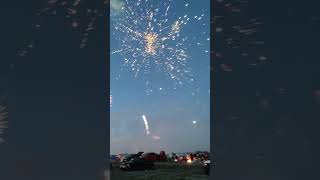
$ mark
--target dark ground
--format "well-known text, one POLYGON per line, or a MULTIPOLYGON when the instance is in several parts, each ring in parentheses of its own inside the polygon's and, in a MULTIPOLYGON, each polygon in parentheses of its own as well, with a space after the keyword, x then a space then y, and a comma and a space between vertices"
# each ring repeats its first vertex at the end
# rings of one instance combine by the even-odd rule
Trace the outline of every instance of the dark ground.
POLYGON ((210 178, 204 172, 204 171, 201 165, 197 164, 183 164, 164 162, 159 162, 155 163, 155 169, 142 171, 130 171, 126 172, 121 170, 117 167, 117 164, 113 164, 114 168, 111 169, 111 173, 110 174, 111 180, 140 180, 144 179, 149 180, 207 180, 210 178))

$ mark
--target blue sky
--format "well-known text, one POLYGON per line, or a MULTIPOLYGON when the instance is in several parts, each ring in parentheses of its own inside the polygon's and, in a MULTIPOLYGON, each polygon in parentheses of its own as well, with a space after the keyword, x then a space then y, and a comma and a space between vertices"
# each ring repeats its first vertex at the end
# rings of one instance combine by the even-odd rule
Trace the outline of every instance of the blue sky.
MULTIPOLYGON (((124 58, 133 58, 129 55, 120 53, 111 55, 111 92, 113 100, 110 114, 111 118, 110 124, 111 128, 111 153, 115 154, 128 152, 133 153, 139 151, 153 151, 158 152, 162 150, 169 152, 174 152, 178 151, 183 152, 201 150, 209 150, 210 142, 210 101, 209 95, 210 79, 209 74, 210 59, 209 55, 206 51, 210 51, 209 41, 210 23, 209 25, 210 11, 209 0, 196 1, 181 1, 174 0, 169 2, 170 6, 168 13, 168 24, 187 14, 193 20, 195 16, 200 17, 203 13, 202 20, 195 20, 182 27, 180 31, 180 36, 190 38, 180 47, 185 48, 188 56, 185 67, 178 64, 175 65, 182 70, 191 68, 194 81, 189 84, 187 79, 182 85, 176 85, 177 81, 168 77, 166 71, 156 71, 155 65, 150 67, 150 72, 145 74, 141 73, 136 78, 134 73, 127 68, 121 69, 124 58), (142 115, 147 117, 150 134, 147 134, 142 115), (119 79, 116 78, 120 75, 119 79)), ((125 38, 126 34, 122 33, 115 35, 113 27, 119 24, 118 18, 125 18, 124 13, 117 9, 117 18, 111 18, 111 52, 120 49, 121 39, 125 38)), ((157 1, 149 1, 147 6, 162 9, 166 9, 166 5, 157 1)), ((113 4, 126 6, 125 1, 113 1, 113 4)), ((160 57, 167 57, 171 55, 167 52, 160 57)), ((177 41, 173 41, 173 44, 181 42, 177 37, 177 41)), ((155 58, 151 57, 147 57, 152 62, 155 58)), ((137 7, 131 4, 132 9, 137 7)), ((138 31, 143 31, 144 26, 138 31)), ((135 3, 139 1, 129 1, 135 3)), ((142 12, 138 10, 137 13, 142 12)), ((159 33, 156 29, 155 32, 159 33)))

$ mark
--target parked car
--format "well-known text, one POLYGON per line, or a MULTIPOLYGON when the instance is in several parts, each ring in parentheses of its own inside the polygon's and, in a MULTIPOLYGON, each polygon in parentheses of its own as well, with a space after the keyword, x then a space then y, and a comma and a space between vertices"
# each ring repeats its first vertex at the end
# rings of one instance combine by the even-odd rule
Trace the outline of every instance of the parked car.
POLYGON ((169 156, 169 160, 177 162, 178 161, 178 157, 176 153, 171 153, 169 156))
POLYGON ((208 176, 210 173, 210 166, 212 163, 213 173, 215 174, 216 161, 212 160, 211 161, 213 162, 210 163, 210 160, 207 160, 203 162, 204 171, 208 176))
POLYGON ((130 160, 135 158, 142 157, 140 156, 144 153, 143 152, 139 152, 136 154, 130 154, 126 156, 125 156, 121 162, 123 162, 130 161, 130 160))
POLYGON ((210 160, 207 160, 203 162, 203 165, 205 174, 209 175, 210 173, 210 160))
POLYGON ((199 160, 204 161, 209 159, 209 152, 205 151, 196 151, 195 154, 195 159, 199 160))
POLYGON ((126 157, 127 157, 131 154, 118 154, 117 157, 121 163, 126 157))
POLYGON ((186 153, 177 153, 176 152, 174 161, 177 162, 187 162, 188 158, 186 153))
POLYGON ((149 161, 157 161, 158 159, 158 155, 155 153, 152 152, 148 153, 142 154, 142 157, 149 161))
POLYGON ((153 161, 147 160, 144 158, 140 156, 141 157, 135 157, 130 159, 130 160, 122 162, 120 165, 120 168, 125 171, 132 170, 143 170, 150 169, 154 168, 154 164, 153 161))
POLYGON ((160 151, 158 158, 158 161, 165 161, 167 158, 166 153, 165 155, 165 151, 160 151))
POLYGON ((117 155, 110 155, 110 161, 112 162, 116 162, 120 161, 120 160, 117 155))

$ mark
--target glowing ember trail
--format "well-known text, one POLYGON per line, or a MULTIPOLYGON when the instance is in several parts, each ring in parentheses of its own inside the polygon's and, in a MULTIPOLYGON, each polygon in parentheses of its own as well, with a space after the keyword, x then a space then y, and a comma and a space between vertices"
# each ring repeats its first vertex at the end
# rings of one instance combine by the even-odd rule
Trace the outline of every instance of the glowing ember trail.
POLYGON ((144 122, 146 131, 148 136, 150 133, 148 125, 148 122, 145 115, 142 115, 142 118, 144 122))
POLYGON ((109 97, 110 105, 110 109, 112 106, 112 95, 110 95, 109 97))

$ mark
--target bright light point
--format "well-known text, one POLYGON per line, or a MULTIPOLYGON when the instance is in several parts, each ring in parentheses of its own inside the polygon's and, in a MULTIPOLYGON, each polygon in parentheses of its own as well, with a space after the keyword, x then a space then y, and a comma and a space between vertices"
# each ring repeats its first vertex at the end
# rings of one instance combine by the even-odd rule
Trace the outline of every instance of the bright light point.
MULTIPOLYGON (((184 22, 182 21, 177 20, 172 26, 171 29, 172 32, 177 33, 179 32, 181 24, 184 22)), ((174 40, 174 35, 173 38, 174 40)))
POLYGON ((146 41, 145 52, 151 55, 155 55, 156 53, 156 42, 158 39, 157 37, 159 36, 155 33, 151 32, 150 33, 146 33, 144 37, 145 41, 146 41))
POLYGON ((197 121, 194 121, 191 123, 196 124, 197 124, 197 121))
POLYGON ((162 89, 163 88, 159 88, 160 92, 162 89))

